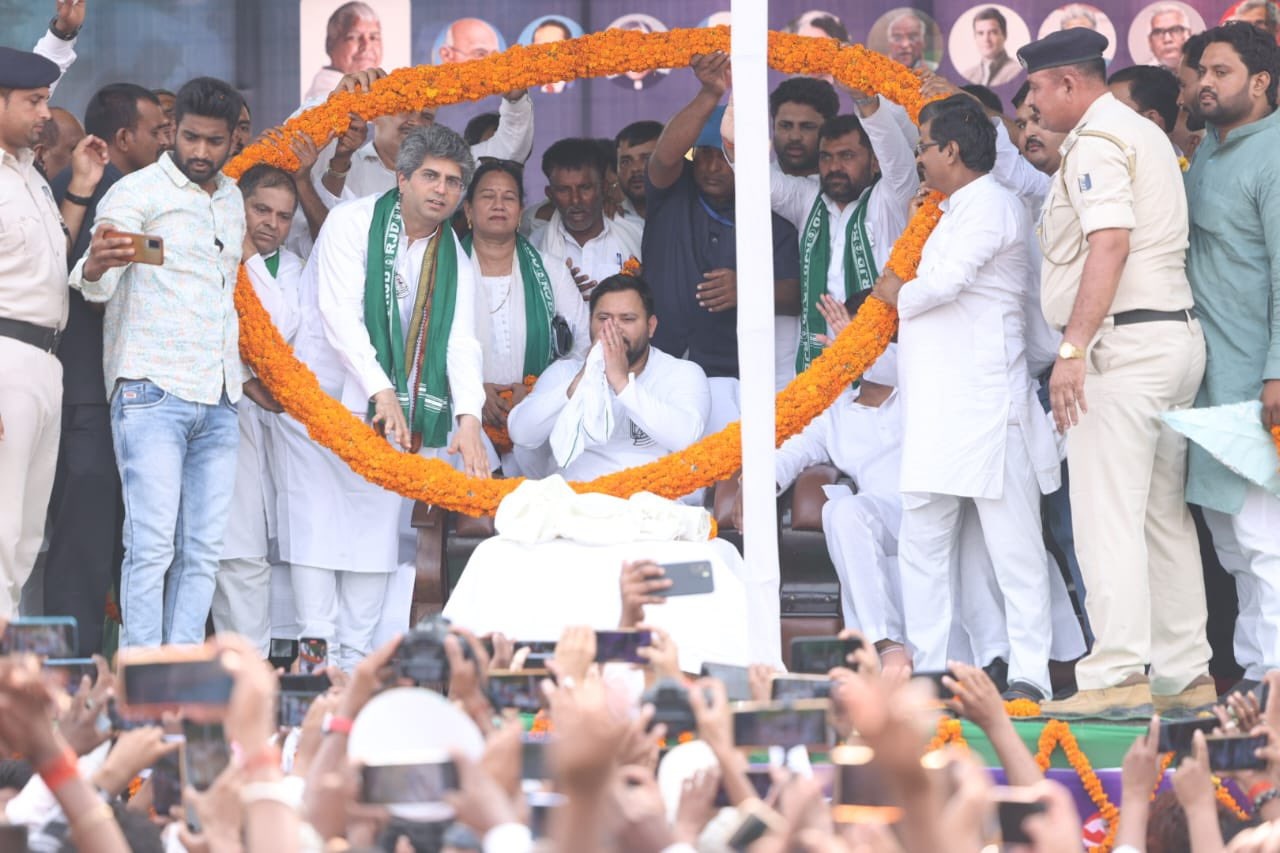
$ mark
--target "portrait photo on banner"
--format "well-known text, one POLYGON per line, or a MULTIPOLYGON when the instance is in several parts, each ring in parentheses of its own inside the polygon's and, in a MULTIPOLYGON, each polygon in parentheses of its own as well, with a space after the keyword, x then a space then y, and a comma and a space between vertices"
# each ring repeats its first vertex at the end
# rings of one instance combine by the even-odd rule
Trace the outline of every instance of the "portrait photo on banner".
POLYGON ((1191 35, 1201 32, 1205 29, 1205 22, 1199 12, 1187 3, 1176 0, 1159 0, 1140 10, 1132 20, 1128 35, 1128 49, 1134 65, 1159 65, 1175 71, 1181 58, 1182 47, 1191 35))
POLYGON ((851 40, 849 31, 839 15, 823 9, 809 9, 788 22, 782 31, 802 36, 823 38, 828 37, 847 42, 851 40))
POLYGON ((1117 36, 1116 29, 1110 17, 1098 7, 1084 3, 1068 3, 1053 10, 1041 24, 1037 38, 1043 38, 1053 32, 1079 27, 1088 28, 1100 33, 1108 39, 1108 47, 1103 53, 1104 58, 1108 63, 1115 57, 1117 46, 1117 36))
POLYGON ((410 35, 411 31, 411 0, 299 0, 299 76, 302 100, 321 98, 329 94, 345 74, 380 67, 388 71, 411 65, 410 35))
POLYGON ((1010 84, 1022 77, 1021 65, 1016 58, 1016 51, 1031 41, 1029 26, 1018 12, 1007 6, 987 3, 974 6, 963 12, 951 27, 948 42, 948 48, 951 62, 967 82, 992 87, 1010 84))
POLYGON ((1224 22, 1233 20, 1249 22, 1256 27, 1270 33, 1280 45, 1280 4, 1274 0, 1238 0, 1228 7, 1222 14, 1220 22, 1224 22))
POLYGON ((905 6, 892 9, 880 16, 872 25, 867 35, 866 42, 867 47, 887 56, 911 69, 936 71, 944 55, 945 47, 941 28, 931 16, 921 11, 905 6))
POLYGON ((445 64, 483 59, 492 54, 506 50, 507 44, 498 28, 494 23, 476 17, 462 17, 453 21, 439 31, 432 44, 428 61, 415 57, 416 61, 423 64, 445 64))
MULTIPOLYGON (((517 39, 518 44, 528 46, 549 44, 579 37, 584 34, 583 27, 576 21, 563 15, 547 14, 533 19, 523 29, 517 39)), ((556 81, 542 84, 532 91, 543 94, 558 94, 572 86, 573 82, 556 81)))
MULTIPOLYGON (((646 13, 632 12, 621 16, 612 21, 605 29, 629 30, 646 33, 665 32, 670 28, 655 17, 646 13)), ((671 70, 667 67, 644 72, 627 72, 607 78, 617 85, 629 90, 639 92, 650 88, 665 79, 671 70)))

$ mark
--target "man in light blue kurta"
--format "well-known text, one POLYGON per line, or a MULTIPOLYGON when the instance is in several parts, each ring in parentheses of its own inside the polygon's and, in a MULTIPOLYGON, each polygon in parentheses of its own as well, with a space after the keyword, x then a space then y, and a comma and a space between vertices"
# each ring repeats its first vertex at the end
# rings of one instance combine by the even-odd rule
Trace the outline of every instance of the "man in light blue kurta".
MULTIPOLYGON (((1280 113, 1275 112, 1277 82, 1270 71, 1272 39, 1247 27, 1228 25, 1211 30, 1200 65, 1199 104, 1210 125, 1186 176, 1190 216, 1188 272, 1207 344, 1207 365, 1195 406, 1208 407, 1262 399, 1264 425, 1280 422, 1280 163, 1280 113)), ((1280 668, 1280 497, 1231 471, 1194 442, 1189 451, 1187 500, 1202 506, 1221 564, 1235 577, 1241 606, 1234 637, 1235 654, 1248 680, 1259 680, 1268 669, 1280 668)))

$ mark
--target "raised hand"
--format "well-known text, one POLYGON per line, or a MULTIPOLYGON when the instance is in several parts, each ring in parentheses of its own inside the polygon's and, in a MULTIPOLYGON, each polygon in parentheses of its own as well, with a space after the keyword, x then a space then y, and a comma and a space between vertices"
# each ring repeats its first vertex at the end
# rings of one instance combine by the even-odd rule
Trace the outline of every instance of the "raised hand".
POLYGON ((692 57, 690 65, 705 92, 715 95, 717 99, 725 94, 731 86, 731 67, 729 55, 722 51, 715 51, 709 54, 697 54, 692 57))

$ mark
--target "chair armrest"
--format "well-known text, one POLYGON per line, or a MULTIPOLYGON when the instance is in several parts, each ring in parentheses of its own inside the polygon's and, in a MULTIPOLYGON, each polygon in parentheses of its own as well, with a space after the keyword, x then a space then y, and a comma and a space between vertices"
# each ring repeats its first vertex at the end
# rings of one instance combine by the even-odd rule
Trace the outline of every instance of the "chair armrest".
POLYGON ((417 546, 415 554, 415 580, 412 599, 413 625, 421 616, 441 610, 447 598, 447 590, 445 550, 445 532, 448 513, 440 507, 415 501, 411 516, 411 526, 417 531, 417 546))
POLYGON ((822 486, 835 484, 841 475, 835 466, 827 464, 819 464, 808 468, 801 472, 792 487, 791 506, 791 530, 801 530, 822 531, 822 510, 827 498, 822 486))
POLYGON ((713 487, 710 511, 720 531, 737 530, 733 517, 733 509, 740 490, 740 485, 736 475, 728 479, 717 482, 713 487))

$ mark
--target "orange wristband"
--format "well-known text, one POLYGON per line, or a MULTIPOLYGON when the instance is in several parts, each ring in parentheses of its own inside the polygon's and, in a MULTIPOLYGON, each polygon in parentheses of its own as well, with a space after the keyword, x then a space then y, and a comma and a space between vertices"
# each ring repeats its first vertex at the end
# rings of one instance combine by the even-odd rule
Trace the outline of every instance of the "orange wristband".
POLYGON ((57 790, 69 782, 79 778, 78 758, 73 750, 68 747, 58 756, 46 762, 38 768, 38 772, 48 789, 52 792, 57 790))

